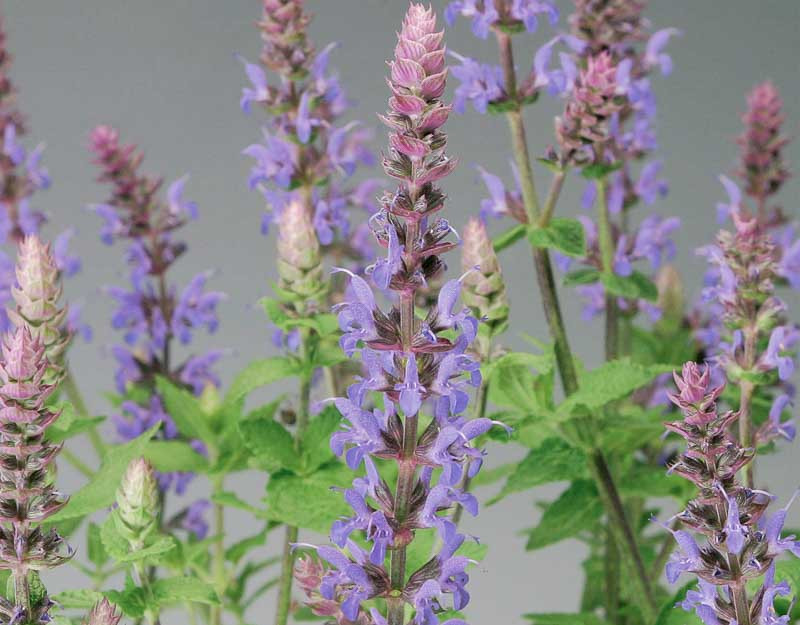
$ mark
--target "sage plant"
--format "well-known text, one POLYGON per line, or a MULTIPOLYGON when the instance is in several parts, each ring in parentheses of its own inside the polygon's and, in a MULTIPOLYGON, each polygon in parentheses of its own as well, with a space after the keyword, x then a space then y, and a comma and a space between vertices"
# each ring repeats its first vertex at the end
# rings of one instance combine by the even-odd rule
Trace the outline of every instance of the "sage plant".
POLYGON ((705 625, 777 625, 788 622, 788 618, 777 615, 774 605, 775 596, 791 594, 787 582, 775 581, 775 559, 785 551, 800 557, 800 541, 781 536, 788 508, 776 511, 771 517, 764 516, 772 498, 766 491, 751 489, 742 484, 737 474, 753 460, 754 450, 739 443, 728 431, 741 415, 740 411, 719 412, 716 401, 723 392, 724 384, 714 385, 709 367, 690 362, 685 364, 681 375, 674 375, 678 391, 670 397, 683 413, 683 420, 666 424, 668 429, 685 439, 687 447, 670 466, 670 471, 690 481, 699 492, 676 517, 687 530, 671 530, 679 546, 666 567, 667 580, 674 582, 682 572, 698 576, 698 589, 689 591, 681 604, 682 609, 695 611, 705 625), (756 590, 748 590, 749 580, 760 580, 756 590), (703 536, 702 547, 697 544, 693 532, 703 536))
MULTIPOLYGON (((354 471, 364 464, 367 477, 357 478, 344 494, 355 515, 333 523, 331 538, 337 547, 317 547, 317 554, 330 568, 319 577, 319 592, 324 601, 311 601, 312 610, 325 615, 341 614, 341 621, 404 624, 406 604, 415 609, 415 623, 437 623, 448 594, 455 611, 464 607, 470 598, 466 590, 468 558, 456 554, 464 539, 450 519, 439 513, 461 503, 474 515, 478 506, 474 496, 457 488, 463 474, 474 475, 480 469, 482 453, 469 442, 493 426, 489 419, 467 419, 462 415, 469 404, 468 387, 480 385, 479 364, 464 352, 476 335, 477 322, 468 309, 458 310, 456 304, 463 279, 449 281, 441 288, 436 306, 418 317, 415 305, 415 291, 445 269, 440 256, 455 246, 445 238, 453 231, 447 220, 436 215, 444 206, 444 195, 436 183, 451 172, 456 162, 445 154, 446 136, 441 129, 452 108, 443 102, 446 74, 443 32, 437 30, 434 12, 419 4, 409 6, 390 65, 390 108, 382 118, 389 128, 389 148, 383 163, 386 174, 398 181, 398 188, 382 196, 381 209, 371 220, 373 232, 388 254, 366 269, 373 285, 351 272, 347 300, 338 306, 342 348, 348 356, 359 351, 366 373, 348 389, 347 397, 334 400, 347 425, 331 437, 331 446, 354 471), (440 551, 417 571, 406 571, 407 549, 419 530, 435 530, 442 544, 440 551), (382 476, 374 458, 394 461, 398 478, 393 489, 382 476), (391 308, 387 314, 378 307, 373 288, 391 295, 391 308), (382 597, 387 610, 361 607, 364 601, 382 597), (381 395, 381 408, 371 408, 372 394, 381 395), (366 548, 353 539, 353 532, 363 532, 366 548), (426 404, 431 410, 431 418, 421 412, 426 404), (455 330, 451 339, 443 334, 455 330)), ((309 585, 310 564, 306 562, 296 572, 307 594, 315 592, 309 585)))
MULTIPOLYGON (((224 296, 220 292, 206 291, 209 272, 198 273, 180 292, 169 281, 168 271, 187 249, 186 244, 175 237, 176 232, 190 220, 197 217, 197 205, 184 197, 185 176, 169 184, 164 198, 160 197, 163 180, 139 172, 142 156, 135 145, 121 145, 118 131, 108 126, 98 126, 91 134, 91 148, 101 172, 99 181, 110 185, 111 192, 107 202, 90 207, 104 220, 101 237, 106 245, 120 239, 128 244, 125 256, 130 272, 130 288, 109 287, 105 290, 117 302, 111 325, 123 332, 124 344, 114 346, 111 351, 118 365, 115 374, 117 390, 121 394, 120 413, 114 417, 119 435, 125 440, 133 439, 157 423, 162 422, 160 437, 174 440, 182 435, 167 412, 155 385, 162 378, 200 395, 207 386, 218 386, 219 380, 213 368, 222 355, 220 349, 178 360, 175 353, 178 344, 187 346, 199 330, 214 332, 218 325, 216 307, 224 296), (148 389, 144 398, 137 398, 130 392, 137 388, 148 389)), ((186 472, 160 475, 161 488, 165 490, 174 485, 177 494, 182 494, 193 475, 186 472)), ((204 446, 199 441, 192 443, 201 452, 204 446)))

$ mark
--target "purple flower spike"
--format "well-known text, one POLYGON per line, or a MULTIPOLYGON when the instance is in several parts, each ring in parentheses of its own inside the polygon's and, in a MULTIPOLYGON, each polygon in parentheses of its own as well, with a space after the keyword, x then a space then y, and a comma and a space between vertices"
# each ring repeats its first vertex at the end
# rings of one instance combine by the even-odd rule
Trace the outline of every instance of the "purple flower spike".
MULTIPOLYGON (((405 18, 390 65, 390 109, 381 119, 389 128, 389 149, 383 160, 384 171, 397 183, 380 198, 378 211, 367 220, 373 233, 388 254, 367 268, 368 281, 348 269, 339 269, 350 277, 343 301, 335 306, 342 334, 341 347, 347 356, 360 355, 363 373, 348 389, 346 398, 333 399, 343 418, 343 428, 331 436, 331 448, 354 471, 364 465, 367 477, 357 477, 344 495, 354 514, 333 524, 330 539, 341 548, 317 547, 318 556, 331 565, 318 584, 320 598, 311 589, 308 605, 316 614, 362 624, 380 625, 392 621, 374 607, 368 613, 362 602, 377 598, 402 600, 416 609, 416 625, 438 625, 438 614, 448 596, 457 611, 470 600, 465 588, 467 559, 455 553, 464 539, 445 510, 461 506, 473 515, 479 510, 475 496, 460 489, 462 477, 477 475, 484 454, 472 442, 494 424, 488 419, 470 420, 462 416, 468 408, 469 388, 481 385, 480 365, 466 350, 477 334, 477 323, 469 308, 459 310, 457 304, 462 284, 479 269, 471 268, 459 279, 446 282, 427 311, 419 311, 418 291, 443 273, 444 263, 440 256, 458 245, 449 238, 455 231, 440 214, 445 197, 435 184, 451 172, 456 162, 447 156, 443 127, 451 108, 442 102, 447 72, 442 32, 437 30, 433 10, 412 3, 405 18), (399 570, 390 564, 422 530, 436 531, 444 543, 440 554, 416 571, 399 570), (375 459, 398 463, 398 484, 393 490, 379 471, 386 464, 375 459), (372 290, 384 291, 391 308, 384 313, 372 290), (367 544, 366 548, 356 545, 356 532, 367 544), (417 427, 433 416, 423 433, 417 427)), ((486 272, 470 283, 471 293, 483 298, 496 291, 489 257, 486 272), (479 283, 489 280, 490 291, 484 292, 479 283)), ((470 253, 485 257, 489 237, 471 225, 470 253)), ((451 4, 450 17, 463 10, 483 12, 486 7, 466 1, 451 4)), ((508 201, 503 188, 488 178, 494 201, 508 201)), ((311 568, 306 562, 297 576, 310 589, 311 568)), ((504 314, 499 304, 491 313, 504 314)))
POLYGON ((450 51, 449 54, 460 61, 462 65, 451 68, 452 75, 461 83, 456 89, 454 95, 453 108, 459 113, 463 114, 466 110, 466 104, 470 101, 477 113, 486 114, 489 103, 502 99, 505 95, 502 70, 499 66, 484 64, 450 51))

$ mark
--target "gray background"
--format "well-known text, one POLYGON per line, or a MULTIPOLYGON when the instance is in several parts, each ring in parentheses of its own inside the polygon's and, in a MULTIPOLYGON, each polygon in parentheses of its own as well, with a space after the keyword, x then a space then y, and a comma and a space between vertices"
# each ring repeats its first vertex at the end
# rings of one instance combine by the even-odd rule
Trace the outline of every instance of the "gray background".
MULTIPOLYGON (((104 199, 86 150, 88 132, 97 122, 119 125, 125 138, 139 143, 147 150, 146 169, 171 179, 190 171, 189 195, 200 202, 201 218, 184 231, 191 249, 172 277, 184 281, 200 269, 213 268, 219 272, 211 286, 227 291, 231 298, 221 306, 222 326, 217 334, 197 345, 229 347, 234 351, 221 365, 225 380, 244 363, 271 352, 265 320, 253 305, 274 277, 274 239, 259 236, 260 198, 245 187, 248 162, 239 152, 258 138, 259 116, 245 117, 238 109, 239 90, 246 81, 234 52, 256 60, 260 43, 253 23, 260 11, 255 0, 11 0, 3 3, 22 107, 30 116, 33 139, 47 141, 46 161, 54 179, 53 188, 35 199, 51 216, 50 235, 71 224, 79 230, 74 243, 84 260, 84 272, 68 282, 67 296, 91 305, 85 313, 96 334, 92 344, 77 343, 71 352, 72 364, 94 410, 101 414, 109 408, 101 393, 112 386, 112 361, 103 350, 118 338, 108 324, 111 306, 98 287, 123 281, 121 249, 102 246, 97 235, 99 220, 84 210, 86 204, 104 199)), ((788 109, 787 133, 795 135, 800 117, 798 68, 800 4, 797 0, 661 0, 648 11, 656 27, 677 26, 685 35, 669 45, 677 68, 672 78, 654 80, 660 103, 661 145, 672 190, 657 210, 683 217, 677 263, 695 293, 704 267, 692 251, 715 233, 714 204, 724 196, 715 176, 733 167, 744 93, 757 81, 770 76, 782 90, 788 109)), ((521 612, 569 610, 577 606, 582 548, 573 540, 529 555, 517 531, 535 522, 534 495, 526 492, 484 510, 479 519, 465 522, 466 530, 484 538, 490 547, 488 557, 473 574, 471 622, 519 622, 521 612)), ((350 94, 359 101, 354 116, 376 126, 374 113, 385 109, 384 61, 391 53, 406 2, 397 0, 318 0, 307 3, 316 14, 311 33, 321 48, 328 41, 342 42, 333 59, 350 94)), ((484 192, 470 165, 478 162, 508 178, 509 153, 505 121, 471 112, 448 123, 451 153, 460 157, 463 165, 444 184, 450 197, 447 214, 457 225, 476 212, 484 192)), ((522 331, 545 338, 546 330, 534 289, 528 253, 521 249, 501 257, 513 299, 513 329, 506 341, 516 347, 522 331)), ((759 478, 784 500, 800 482, 796 445, 760 462, 759 478)), ((592 365, 599 361, 601 325, 583 323, 571 292, 565 291, 567 319, 575 349, 592 365)), ((560 106, 544 97, 542 104, 526 111, 532 151, 539 154, 552 137, 552 116, 560 106)), ((462 20, 446 36, 450 49, 494 60, 494 41, 478 42, 462 20)), ((552 36, 547 27, 527 42, 517 56, 519 68, 528 69, 533 48, 552 36)), ((76 586, 73 572, 61 571, 47 575, 52 591, 76 586)), ((239 490, 256 498, 263 488, 263 477, 238 478, 239 490)), ((558 211, 575 214, 580 184, 574 180, 558 211)), ((273 597, 267 596, 250 620, 267 624, 272 618, 273 597)), ((247 516, 229 515, 231 532, 242 535, 252 529, 247 516)), ((490 466, 518 454, 509 447, 495 448, 490 466)), ((797 210, 795 181, 783 193, 788 210, 797 210)), ((67 492, 81 482, 67 467, 60 480, 67 492)), ((789 160, 800 162, 800 141, 789 147, 789 160)), ((538 489, 536 497, 551 497, 559 487, 538 489)), ((435 9, 442 10, 446 2, 435 0, 435 9)), ((277 550, 277 535, 267 548, 277 550)), ((182 622, 174 615, 164 623, 182 622)), ((385 141, 379 130, 377 148, 385 141)))

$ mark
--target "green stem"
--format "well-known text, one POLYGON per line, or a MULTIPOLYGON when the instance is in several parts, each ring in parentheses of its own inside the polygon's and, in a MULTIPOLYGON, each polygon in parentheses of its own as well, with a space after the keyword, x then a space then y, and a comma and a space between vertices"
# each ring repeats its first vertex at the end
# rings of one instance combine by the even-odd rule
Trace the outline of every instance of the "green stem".
MULTIPOLYGON (((615 254, 611 221, 608 206, 605 180, 600 180, 598 184, 599 207, 598 216, 598 238, 603 272, 608 275, 612 274, 615 254)), ((612 360, 618 358, 619 346, 619 331, 617 297, 613 294, 606 292, 605 339, 605 348, 606 360, 612 360)))
POLYGON ((610 527, 606 527, 605 555, 604 560, 605 594, 605 602, 606 620, 610 623, 619 623, 620 592, 620 557, 616 539, 613 532, 610 527))
MULTIPOLYGON (((755 384, 748 379, 741 379, 740 384, 740 401, 738 422, 739 426, 739 437, 741 445, 745 448, 750 448, 754 445, 752 430, 751 416, 753 395, 755 391, 755 384)), ((744 330, 744 352, 743 356, 744 362, 743 366, 746 372, 751 372, 755 365, 757 331, 752 327, 744 330)), ((744 467, 745 485, 750 489, 754 488, 755 473, 755 458, 744 467)))
MULTIPOLYGON (((287 526, 284 539, 278 595, 275 617, 275 625, 287 625, 290 610, 295 556, 293 546, 298 541, 298 527, 287 526)), ((304 373, 300 380, 299 401, 294 442, 295 450, 299 451, 303 435, 308 425, 310 416, 309 412, 311 384, 311 376, 304 373)), ((301 345, 301 357, 304 363, 307 359, 309 335, 306 331, 303 335, 301 345)))
POLYGON ((15 571, 12 573, 13 579, 15 606, 22 607, 27 618, 31 615, 31 603, 29 579, 27 570, 21 572, 15 571))
MULTIPOLYGON (((66 373, 60 387, 65 391, 70 402, 73 406, 78 414, 84 417, 88 417, 89 413, 88 408, 78 387, 73 373, 68 367, 66 373)), ((98 431, 97 426, 94 426, 87 430, 87 435, 99 459, 101 460, 105 457, 106 446, 98 431)))
MULTIPOLYGON (((156 605, 154 601, 152 601, 153 597, 152 589, 149 575, 143 563, 137 561, 134 565, 134 569, 138 577, 138 581, 140 586, 144 591, 147 598, 148 598, 147 605, 156 605)), ((158 608, 152 609, 148 608, 145 613, 145 617, 150 625, 160 625, 160 615, 158 608)))
POLYGON ((728 586, 730 592, 736 618, 738 625, 751 625, 750 608, 744 579, 741 573, 741 566, 739 558, 736 554, 728 553, 728 562, 731 576, 739 581, 728 586))
MULTIPOLYGON (((220 597, 224 598, 227 585, 227 574, 225 564, 225 547, 223 538, 225 533, 224 506, 218 503, 214 503, 214 529, 217 539, 214 545, 213 558, 213 574, 216 591, 220 597)), ((215 605, 210 607, 209 625, 222 625, 222 605, 215 605)), ((224 491, 224 476, 220 476, 213 479, 213 494, 218 495, 224 491)))
POLYGON ((90 478, 95 475, 95 471, 87 465, 73 452, 66 447, 62 447, 60 454, 66 460, 76 469, 86 477, 90 478))
MULTIPOLYGON (((648 621, 654 617, 657 608, 648 576, 644 567, 635 535, 628 520, 618 491, 603 453, 591 443, 589 468, 597 485, 603 503, 618 541, 624 561, 630 570, 635 597, 648 621)), ((578 389, 578 379, 561 312, 549 254, 545 249, 534 248, 533 253, 543 307, 554 346, 557 363, 565 394, 570 395, 578 389)), ((527 144, 525 129, 520 112, 517 108, 506 113, 510 128, 514 158, 520 174, 520 183, 523 199, 530 223, 536 223, 540 217, 540 211, 527 144)), ((507 93, 512 100, 516 100, 516 80, 510 35, 500 31, 496 32, 507 93)))
POLYGON ((551 181, 551 186, 548 192, 541 215, 538 222, 539 227, 546 227, 551 221, 554 211, 562 190, 566 176, 566 171, 556 172, 551 181))
MULTIPOLYGON (((483 380, 476 394, 475 401, 475 410, 474 419, 480 419, 484 418, 488 402, 488 381, 483 380)), ((452 518, 453 522, 457 527, 463 515, 463 505, 457 504, 453 513, 452 518)), ((464 475, 460 484, 459 488, 463 493, 469 490, 471 479, 465 470, 464 475)))

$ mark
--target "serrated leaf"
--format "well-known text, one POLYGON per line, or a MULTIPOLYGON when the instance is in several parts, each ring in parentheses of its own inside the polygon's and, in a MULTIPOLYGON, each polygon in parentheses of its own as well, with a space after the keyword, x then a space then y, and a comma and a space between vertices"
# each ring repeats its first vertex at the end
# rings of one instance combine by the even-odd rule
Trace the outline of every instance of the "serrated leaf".
POLYGON ((299 455, 295 450, 293 437, 282 425, 273 419, 274 409, 244 419, 239 422, 239 431, 245 445, 259 465, 271 473, 284 469, 297 473, 301 468, 301 460, 299 455))
POLYGON ((324 534, 329 532, 331 523, 339 517, 353 513, 345 503, 341 493, 331 489, 334 487, 345 488, 350 486, 354 474, 339 462, 331 464, 308 476, 300 476, 284 472, 272 475, 269 481, 265 500, 267 517, 289 525, 310 529, 324 534))
POLYGON ((99 525, 90 522, 87 527, 87 553, 89 560, 99 568, 103 566, 108 560, 108 555, 102 543, 101 534, 101 529, 99 525))
POLYGON ((626 358, 607 362, 597 368, 584 373, 580 378, 578 390, 567 398, 558 408, 559 417, 563 418, 577 409, 587 409, 591 412, 600 408, 613 401, 623 399, 635 390, 649 383, 658 375, 673 370, 670 365, 641 365, 626 358))
POLYGON ((74 609, 87 610, 92 608, 96 602, 102 600, 103 596, 101 592, 85 589, 79 590, 69 590, 58 593, 53 596, 54 601, 62 607, 69 609, 74 609))
POLYGON ((577 286, 591 284, 597 282, 600 278, 600 273, 597 269, 591 268, 584 268, 569 273, 564 277, 563 284, 565 286, 577 286))
POLYGON ((582 480, 574 482, 554 501, 546 508, 538 525, 528 532, 527 550, 533 550, 540 549, 565 539, 570 538, 585 530, 597 527, 597 523, 603 514, 603 507, 598 497, 597 491, 592 481, 582 480))
POLYGON ((78 415, 75 410, 72 404, 68 402, 59 402, 52 407, 54 411, 61 410, 61 414, 57 420, 48 428, 47 435, 47 439, 51 442, 57 444, 95 427, 104 421, 105 417, 100 416, 92 417, 78 415))
POLYGON ((258 518, 266 518, 265 512, 238 497, 235 493, 225 491, 211 496, 211 501, 227 507, 243 510, 249 512, 258 518))
POLYGON ((341 415, 334 405, 328 404, 320 413, 311 419, 306 430, 303 435, 300 443, 303 472, 308 473, 336 458, 330 448, 330 435, 338 429, 341 423, 341 415))
POLYGON ((256 547, 264 545, 270 528, 266 527, 258 533, 240 540, 235 543, 226 549, 225 554, 226 560, 236 564, 249 552, 256 547))
POLYGON ((646 276, 640 272, 634 271, 631 275, 623 277, 612 273, 600 273, 600 279, 607 292, 628 299, 642 299, 653 302, 657 301, 658 297, 658 293, 656 285, 646 276))
POLYGON ((552 386, 553 360, 550 354, 539 355, 522 352, 512 352, 501 357, 491 363, 486 374, 489 387, 489 398, 494 404, 525 412, 539 411, 544 413, 549 410, 550 399, 548 390, 552 391, 552 386), (543 388, 537 388, 536 382, 540 377, 546 383, 543 388), (536 373, 532 374, 533 369, 536 373))
POLYGON ((283 356, 277 356, 251 362, 236 376, 224 400, 228 404, 236 404, 241 401, 249 394, 259 388, 287 378, 299 375, 302 371, 300 363, 294 359, 283 356))
POLYGON ((214 447, 216 442, 216 435, 210 427, 202 406, 199 400, 187 390, 179 387, 160 375, 156 380, 157 388, 163 402, 166 411, 174 421, 179 431, 186 437, 199 439, 214 447))
POLYGON ((313 329, 322 336, 329 334, 336 331, 338 327, 338 322, 335 315, 328 313, 318 313, 309 317, 292 317, 286 313, 281 303, 273 298, 261 298, 261 303, 268 317, 272 323, 283 330, 289 330, 299 327, 307 327, 313 329))
POLYGON ((153 536, 141 549, 131 550, 130 544, 119 532, 117 528, 118 521, 118 512, 114 509, 100 528, 100 537, 105 551, 118 562, 137 562, 160 556, 175 548, 176 544, 175 540, 170 536, 158 535, 153 536))
POLYGON ((527 231, 527 226, 521 223, 520 225, 514 226, 508 229, 493 239, 492 243, 495 253, 499 253, 523 238, 524 238, 527 231))
POLYGON ((160 422, 132 441, 108 449, 99 470, 88 483, 71 496, 69 503, 51 518, 49 522, 58 523, 63 520, 82 517, 112 505, 115 500, 115 494, 124 473, 132 460, 142 457, 149 442, 161 426, 160 422))
POLYGON ((219 605, 220 601, 213 586, 193 577, 175 577, 155 580, 152 586, 152 591, 155 602, 161 607, 187 602, 211 605, 219 605))
POLYGON ((538 448, 530 452, 518 465, 515 471, 509 476, 500 493, 487 503, 492 504, 512 493, 526 490, 547 483, 562 481, 570 481, 584 477, 586 470, 586 456, 582 451, 570 446, 562 439, 550 438, 538 448))
POLYGON ((622 161, 611 164, 605 163, 596 163, 586 166, 581 169, 581 174, 584 178, 591 179, 598 179, 605 178, 609 174, 621 168, 622 166, 622 161))
POLYGON ((192 448, 187 441, 150 441, 145 449, 144 456, 153 466, 157 470, 161 472, 185 472, 202 473, 208 470, 208 460, 192 448))
POLYGON ((583 257, 586 253, 586 247, 584 229, 580 221, 568 218, 554 218, 544 227, 530 228, 528 232, 528 240, 534 247, 553 249, 571 257, 583 257))
POLYGON ((111 590, 103 593, 108 600, 116 605, 123 613, 126 616, 133 619, 139 619, 143 617, 148 607, 144 589, 134 586, 130 586, 121 591, 111 590))

